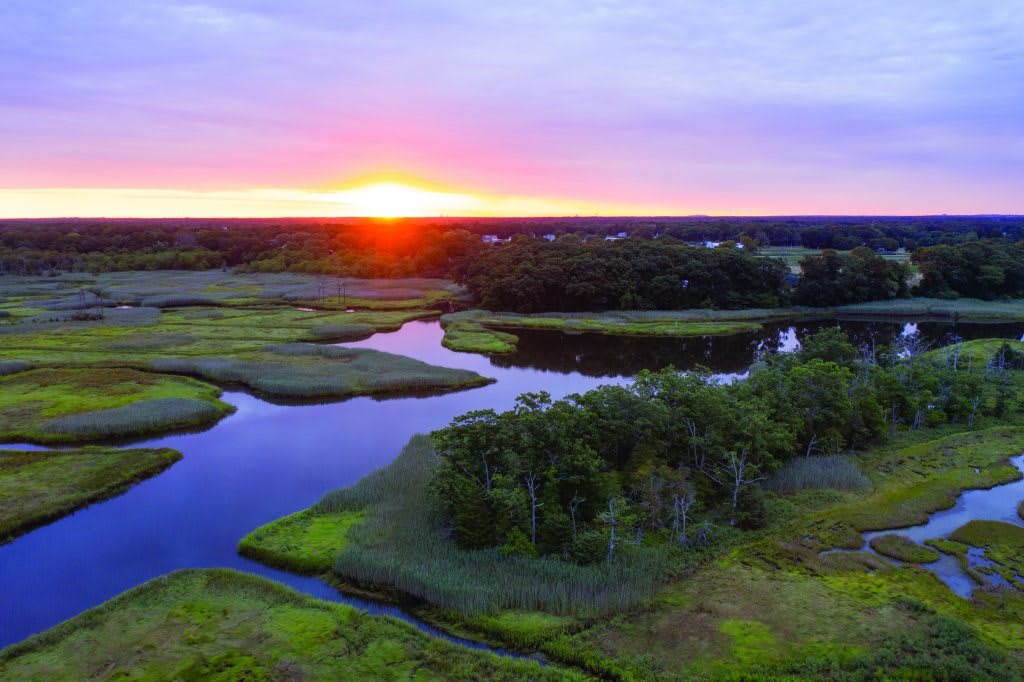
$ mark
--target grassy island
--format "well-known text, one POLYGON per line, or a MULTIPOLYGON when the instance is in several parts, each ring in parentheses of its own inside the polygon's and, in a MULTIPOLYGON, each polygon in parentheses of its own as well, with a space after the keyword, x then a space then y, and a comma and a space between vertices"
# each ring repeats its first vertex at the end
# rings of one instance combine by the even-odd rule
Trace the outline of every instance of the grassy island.
POLYGON ((9 680, 122 678, 201 680, 343 679, 436 680, 563 680, 584 679, 572 672, 468 649, 428 636, 399 621, 366 614, 348 606, 316 600, 262 578, 227 570, 182 570, 137 587, 42 634, 0 651, 0 677, 9 680))
POLYGON ((39 451, 0 450, 0 544, 19 535, 90 504, 119 494, 135 483, 160 473, 181 458, 181 454, 172 449, 110 449, 93 447, 76 450, 39 451))
POLYGON ((42 369, 20 372, 0 378, 0 441, 44 443, 77 443, 140 436, 173 429, 209 426, 234 410, 231 406, 218 400, 221 392, 218 388, 193 379, 122 368, 87 368, 83 369, 42 369))

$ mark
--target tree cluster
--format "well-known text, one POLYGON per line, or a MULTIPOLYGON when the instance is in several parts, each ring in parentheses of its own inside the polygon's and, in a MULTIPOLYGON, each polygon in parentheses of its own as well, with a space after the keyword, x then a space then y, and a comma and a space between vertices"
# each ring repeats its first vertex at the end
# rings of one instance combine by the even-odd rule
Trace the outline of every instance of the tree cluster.
POLYGON ((838 305, 904 297, 908 294, 907 278, 910 272, 905 264, 885 259, 868 248, 858 247, 847 253, 825 250, 819 255, 805 257, 801 261, 801 277, 794 293, 794 300, 797 304, 816 306, 838 305))
POLYGON ((783 302, 787 285, 784 278, 788 270, 782 261, 758 256, 730 246, 712 249, 691 247, 671 239, 648 240, 628 239, 615 241, 595 240, 583 241, 569 235, 550 243, 542 240, 516 239, 507 245, 477 254, 458 274, 480 306, 487 309, 529 313, 548 311, 588 311, 618 309, 656 309, 776 307, 783 302))
POLYGON ((917 295, 945 298, 967 297, 985 299, 1004 297, 1019 297, 1024 295, 1024 243, 999 240, 984 240, 955 245, 941 245, 919 249, 912 254, 912 260, 919 268, 922 276, 921 283, 914 289, 917 295))
POLYGON ((900 337, 891 345, 854 347, 839 329, 828 329, 811 336, 798 353, 768 357, 756 365, 747 380, 724 385, 707 371, 678 372, 672 369, 642 373, 628 386, 607 386, 553 402, 546 393, 523 394, 511 411, 480 410, 464 415, 432 435, 441 457, 432 485, 460 547, 473 549, 496 547, 517 554, 563 556, 581 562, 609 560, 629 546, 655 542, 689 545, 700 542, 704 526, 693 523, 698 514, 719 514, 741 527, 755 527, 764 522, 764 506, 757 482, 789 459, 856 450, 901 428, 922 428, 949 421, 971 424, 983 408, 986 385, 997 386, 993 411, 1005 410, 1013 400, 1007 373, 1019 360, 1005 349, 991 358, 966 358, 959 343, 927 355, 917 336, 900 337))

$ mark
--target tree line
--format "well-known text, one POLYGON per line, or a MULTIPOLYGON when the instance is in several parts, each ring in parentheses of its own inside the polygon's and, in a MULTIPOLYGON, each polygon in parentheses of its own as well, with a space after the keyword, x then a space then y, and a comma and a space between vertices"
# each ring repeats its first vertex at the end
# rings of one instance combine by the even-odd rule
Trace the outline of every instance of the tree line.
POLYGON ((1001 240, 983 240, 956 245, 938 245, 917 250, 912 255, 912 260, 920 270, 922 278, 914 293, 919 295, 946 298, 968 297, 988 300, 1003 297, 1019 297, 1024 295, 1024 243, 1001 240))
POLYGON ((837 329, 826 329, 808 337, 799 353, 762 358, 745 381, 725 384, 704 370, 643 372, 630 385, 602 387, 555 402, 545 393, 524 393, 510 411, 479 410, 463 415, 432 435, 441 458, 431 485, 459 546, 468 549, 499 547, 506 553, 558 556, 580 562, 610 561, 628 548, 658 543, 685 547, 704 542, 708 526, 694 520, 717 515, 744 529, 764 524, 764 502, 758 483, 786 462, 855 451, 903 429, 920 429, 952 421, 972 426, 981 413, 1002 414, 1014 405, 1009 372, 1021 363, 1007 346, 988 357, 967 356, 959 343, 929 354, 918 336, 902 336, 885 346, 869 343, 857 348, 837 329))

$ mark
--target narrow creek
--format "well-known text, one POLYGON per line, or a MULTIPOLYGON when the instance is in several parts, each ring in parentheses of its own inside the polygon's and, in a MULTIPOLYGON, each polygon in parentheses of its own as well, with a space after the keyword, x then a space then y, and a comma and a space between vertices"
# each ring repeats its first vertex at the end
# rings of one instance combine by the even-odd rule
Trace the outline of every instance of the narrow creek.
MULTIPOLYGON (((1017 512, 1017 506, 1024 498, 1024 477, 1015 481, 987 489, 965 490, 957 499, 953 507, 933 513, 925 524, 881 531, 870 531, 863 534, 864 544, 860 551, 876 554, 886 561, 898 565, 903 563, 879 554, 869 546, 871 539, 882 535, 893 534, 901 535, 920 544, 931 539, 946 538, 954 531, 972 520, 984 520, 999 521, 1024 526, 1017 512)), ((980 587, 964 570, 957 559, 951 555, 940 554, 939 560, 925 564, 916 564, 935 573, 952 591, 964 598, 970 597, 974 590, 980 587)), ((968 555, 968 565, 973 568, 991 565, 980 549, 972 548, 968 555)), ((989 584, 1007 586, 1007 582, 997 575, 985 576, 989 584)), ((1024 474, 1024 454, 1011 458, 1012 463, 1024 474)))
MULTIPOLYGON (((242 392, 226 392, 223 398, 238 410, 207 431, 148 439, 135 446, 178 448, 185 457, 165 472, 112 499, 88 507, 0 547, 0 648, 46 629, 143 582, 173 570, 198 567, 229 567, 265 576, 314 596, 347 603, 374 613, 396 616, 428 633, 471 647, 507 652, 445 634, 399 608, 341 594, 320 581, 275 570, 240 557, 235 550, 241 537, 258 526, 308 506, 330 490, 349 485, 391 461, 411 436, 441 427, 460 414, 479 408, 508 409, 522 392, 544 390, 557 398, 604 384, 624 382, 642 368, 658 369, 671 364, 684 370, 701 363, 727 380, 744 376, 758 348, 793 350, 800 337, 828 322, 768 325, 761 332, 716 338, 644 339, 534 332, 522 334, 519 353, 497 358, 453 352, 441 347, 442 330, 436 321, 406 323, 401 330, 347 345, 398 353, 438 365, 471 369, 498 381, 482 388, 428 397, 379 399, 361 398, 321 405, 276 405, 242 392)), ((954 330, 965 339, 991 336, 1020 337, 1023 325, 961 325, 954 330)), ((875 332, 882 342, 902 330, 905 324, 856 322, 842 324, 856 339, 875 332)), ((921 325, 921 333, 937 341, 954 331, 948 324, 921 325)))

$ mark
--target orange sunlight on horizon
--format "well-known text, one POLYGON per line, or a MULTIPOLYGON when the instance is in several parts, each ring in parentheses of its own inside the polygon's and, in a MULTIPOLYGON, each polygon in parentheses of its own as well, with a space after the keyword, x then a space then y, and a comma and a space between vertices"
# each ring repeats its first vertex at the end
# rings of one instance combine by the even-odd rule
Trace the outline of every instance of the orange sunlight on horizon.
POLYGON ((208 191, 186 189, 102 188, 0 188, 0 218, 190 218, 349 217, 394 218, 411 217, 516 217, 593 215, 622 216, 682 214, 681 207, 648 206, 556 198, 492 194, 444 187, 393 175, 362 177, 354 182, 311 189, 269 188, 208 191))
POLYGON ((389 218, 435 216, 450 214, 461 214, 479 207, 482 202, 471 194, 434 191, 397 181, 380 181, 356 186, 324 195, 325 199, 337 202, 343 216, 389 218))

